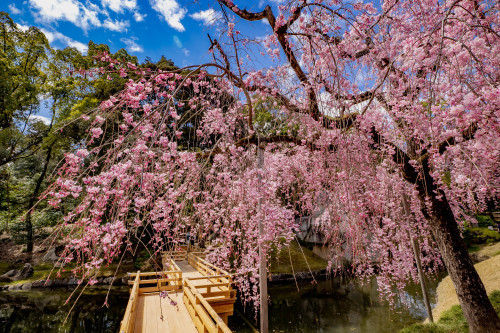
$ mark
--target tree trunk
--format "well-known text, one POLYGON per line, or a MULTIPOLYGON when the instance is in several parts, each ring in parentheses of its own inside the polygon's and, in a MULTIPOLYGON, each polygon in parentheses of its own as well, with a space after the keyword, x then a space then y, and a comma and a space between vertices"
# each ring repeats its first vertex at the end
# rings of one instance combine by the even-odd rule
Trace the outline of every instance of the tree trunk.
POLYGON ((445 194, 442 190, 438 188, 430 174, 427 159, 423 164, 424 179, 417 180, 417 188, 422 206, 422 211, 429 224, 449 275, 454 285, 464 315, 469 325, 469 333, 485 333, 500 332, 500 320, 493 307, 487 295, 486 291, 469 255, 466 245, 462 238, 455 218, 445 194))
POLYGON ((467 250, 465 243, 462 238, 456 221, 443 192, 443 199, 440 201, 435 198, 431 199, 432 214, 427 216, 433 234, 446 267, 449 275, 453 283, 466 320, 469 325, 469 332, 474 333, 485 333, 500 332, 500 320, 487 296, 487 294, 483 284, 479 277, 467 250))
POLYGON ((33 228, 31 218, 32 212, 42 184, 44 179, 47 172, 49 161, 50 163, 51 154, 55 141, 48 149, 47 154, 43 168, 42 172, 39 177, 37 181, 35 189, 30 199, 29 204, 28 212, 26 217, 25 224, 26 234, 27 232, 26 238, 27 252, 32 254, 33 250, 33 228))

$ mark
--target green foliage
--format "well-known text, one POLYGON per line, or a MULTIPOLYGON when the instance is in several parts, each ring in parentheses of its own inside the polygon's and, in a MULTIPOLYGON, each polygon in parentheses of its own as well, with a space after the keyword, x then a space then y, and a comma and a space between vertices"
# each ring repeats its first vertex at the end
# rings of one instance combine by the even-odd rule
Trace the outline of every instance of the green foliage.
POLYGON ((443 183, 447 185, 449 188, 451 185, 451 172, 448 170, 446 170, 442 177, 442 179, 443 183))
POLYGON ((487 228, 489 226, 495 226, 495 224, 491 217, 487 215, 481 215, 477 214, 479 215, 475 215, 475 217, 478 222, 479 227, 487 228))
POLYGON ((26 121, 33 112, 33 106, 37 105, 44 91, 44 84, 48 74, 44 70, 48 56, 51 50, 48 41, 42 32, 36 28, 32 27, 25 31, 19 29, 6 12, 0 12, 0 129, 6 129, 14 125, 15 120, 26 121))
POLYGON ((142 249, 138 255, 136 257, 133 263, 134 272, 135 271, 140 270, 145 268, 149 259, 151 258, 151 253, 146 249, 142 249))
MULTIPOLYGON (((107 66, 108 63, 101 60, 104 53, 121 63, 130 63, 143 69, 172 70, 176 68, 172 61, 162 57, 156 64, 149 60, 140 66, 136 57, 127 53, 123 48, 112 54, 108 45, 89 42, 86 56, 74 48, 68 47, 59 51, 52 49, 43 33, 34 27, 24 30, 19 29, 15 22, 4 12, 0 12, 0 232, 8 231, 17 243, 26 242, 29 251, 32 245, 31 230, 35 232, 34 238, 42 238, 47 236, 47 227, 51 227, 58 223, 65 212, 72 210, 77 204, 76 200, 68 199, 57 209, 53 209, 43 200, 39 202, 40 196, 48 186, 50 176, 66 152, 81 145, 91 122, 83 121, 79 117, 97 107, 112 95, 122 90, 130 78, 137 79, 139 74, 129 72, 129 77, 123 78, 116 72, 87 74, 92 70, 107 66), (51 113, 48 125, 34 117, 42 108, 42 102, 51 113)), ((118 125, 116 119, 107 119, 110 126, 118 125)), ((188 139, 194 136, 191 132, 188 139)))
MULTIPOLYGON (((443 313, 440 319, 436 323, 420 324, 415 324, 400 331, 400 333, 449 333, 468 333, 468 325, 465 319, 462 311, 460 305, 455 305, 443 313)), ((500 314, 500 290, 495 290, 488 296, 497 314, 500 314)))
POLYGON ((465 226, 463 233, 464 240, 468 246, 475 244, 488 244, 500 241, 500 233, 496 231, 483 227, 473 227, 465 226))
MULTIPOLYGON (((33 27, 24 31, 19 28, 6 12, 0 12, 0 232, 8 231, 17 243, 26 241, 29 249, 30 237, 30 230, 36 231, 48 226, 53 226, 60 220, 63 213, 74 208, 76 203, 70 200, 56 210, 51 207, 44 201, 39 202, 39 195, 47 188, 48 180, 64 153, 81 144, 89 124, 76 118, 97 106, 111 95, 123 89, 125 83, 128 79, 122 78, 117 74, 110 74, 114 80, 108 80, 106 75, 96 75, 90 76, 78 70, 83 69, 87 70, 106 65, 96 56, 103 52, 107 52, 111 58, 137 65, 137 58, 128 54, 123 48, 112 55, 108 45, 90 42, 87 55, 81 54, 77 49, 68 47, 62 50, 53 50, 42 32, 33 27), (43 102, 51 113, 49 125, 33 117, 40 111, 43 102), (71 121, 70 126, 62 126, 71 121), (32 214, 26 214, 31 208, 32 214)), ((47 236, 40 232, 38 237, 47 236)))

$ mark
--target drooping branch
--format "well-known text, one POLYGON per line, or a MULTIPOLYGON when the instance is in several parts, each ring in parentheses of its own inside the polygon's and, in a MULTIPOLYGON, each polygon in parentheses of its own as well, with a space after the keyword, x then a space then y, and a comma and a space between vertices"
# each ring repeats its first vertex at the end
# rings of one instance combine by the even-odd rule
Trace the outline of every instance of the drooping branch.
MULTIPOLYGON (((473 139, 478 129, 478 126, 476 122, 473 122, 467 129, 463 131, 461 136, 465 142, 466 141, 473 139)), ((446 150, 447 147, 454 145, 459 142, 453 137, 451 137, 440 143, 437 147, 440 154, 443 154, 446 150)))

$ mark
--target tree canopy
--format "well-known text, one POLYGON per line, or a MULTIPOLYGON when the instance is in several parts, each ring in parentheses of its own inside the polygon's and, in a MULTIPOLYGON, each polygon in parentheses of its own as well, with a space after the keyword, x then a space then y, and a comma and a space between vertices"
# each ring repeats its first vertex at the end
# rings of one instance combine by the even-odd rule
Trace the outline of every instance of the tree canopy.
POLYGON ((82 263, 76 271, 92 281, 96 269, 132 250, 133 239, 150 232, 150 244, 157 252, 180 241, 181 231, 188 227, 217 246, 207 258, 238 274, 237 281, 247 300, 256 300, 259 243, 268 254, 271 246, 279 247, 293 239, 299 216, 312 215, 320 204, 327 208, 315 222, 326 237, 332 256, 330 265, 335 269, 343 256, 352 258, 354 273, 367 276, 377 273, 382 292, 392 295, 391 283, 400 286, 417 279, 410 239, 418 239, 424 265, 431 272, 443 262, 453 281, 471 332, 490 332, 500 329, 499 319, 489 301, 460 235, 459 222, 498 200, 500 150, 499 23, 498 1, 385 1, 378 7, 371 3, 332 1, 286 1, 276 13, 268 6, 261 12, 247 11, 229 0, 218 1, 227 14, 227 28, 219 39, 210 39, 214 62, 181 70, 158 66, 154 72, 104 54, 102 69, 84 73, 118 74, 125 86, 121 92, 109 90, 109 97, 94 113, 83 116, 91 122, 86 142, 67 156, 56 180, 46 193, 55 208, 69 198, 80 200, 75 209, 64 216, 66 247, 65 260, 82 263), (235 19, 249 21, 265 20, 273 31, 263 40, 261 52, 252 52, 250 40, 238 32, 235 19), (199 145, 180 144, 188 128, 199 145), (255 68, 258 60, 249 55, 263 56, 269 66, 255 68), (263 163, 257 162, 256 151, 263 150, 263 163), (259 222, 263 222, 265 233, 259 233, 259 222), (408 208, 401 202, 408 197, 408 208))

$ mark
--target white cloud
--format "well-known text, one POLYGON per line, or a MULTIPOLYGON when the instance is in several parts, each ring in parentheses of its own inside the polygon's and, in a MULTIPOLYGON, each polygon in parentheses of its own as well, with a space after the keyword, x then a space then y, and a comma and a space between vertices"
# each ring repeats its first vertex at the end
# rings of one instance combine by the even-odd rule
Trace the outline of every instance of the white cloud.
POLYGON ((142 22, 147 15, 146 14, 142 14, 138 12, 135 12, 134 14, 134 18, 136 22, 142 22))
POLYGON ((74 40, 69 37, 66 36, 59 32, 55 31, 52 32, 44 29, 40 29, 45 35, 49 43, 53 43, 55 41, 59 41, 70 47, 74 47, 75 48, 82 53, 86 53, 89 47, 85 44, 74 40))
POLYGON ((183 46, 181 41, 177 35, 174 35, 173 38, 173 40, 175 44, 178 48, 182 48, 183 46))
POLYGON ((40 121, 44 123, 45 125, 49 125, 51 121, 49 118, 42 116, 36 115, 32 115, 29 117, 30 121, 40 121))
POLYGON ((127 10, 131 11, 137 8, 137 1, 135 0, 101 0, 103 7, 107 7, 114 11, 114 12, 121 13, 125 10, 127 10))
POLYGON ((103 26, 108 29, 112 31, 122 32, 126 31, 128 26, 129 26, 129 21, 122 21, 116 20, 114 21, 108 18, 103 22, 103 26))
POLYGON ((22 13, 23 12, 14 5, 16 4, 9 4, 8 8, 9 8, 10 13, 13 15, 17 15, 22 13))
POLYGON ((182 50, 185 56, 189 56, 190 55, 190 51, 188 49, 184 48, 182 50))
POLYGON ((68 21, 72 23, 86 31, 90 28, 102 26, 98 17, 99 9, 96 5, 87 2, 87 7, 77 0, 29 0, 29 3, 32 9, 36 11, 35 16, 37 20, 44 22, 53 22, 59 20, 68 21))
POLYGON ((80 42, 76 41, 70 39, 70 40, 67 41, 67 46, 75 48, 82 53, 86 53, 88 50, 88 45, 85 44, 80 42))
POLYGON ((133 37, 129 38, 121 38, 120 40, 125 44, 128 51, 133 52, 142 52, 144 51, 142 46, 141 46, 136 43, 137 37, 133 37))
POLYGON ((222 15, 221 13, 214 10, 214 9, 210 8, 210 9, 205 10, 188 15, 195 20, 200 21, 204 24, 202 25, 209 26, 215 24, 217 21, 222 20, 222 15))
POLYGON ((16 25, 18 29, 19 29, 25 32, 26 31, 30 28, 29 26, 20 24, 17 23, 16 25))
POLYGON ((180 6, 176 0, 150 0, 150 3, 153 9, 163 16, 162 17, 168 24, 168 25, 176 30, 181 32, 185 31, 185 29, 181 22, 181 21, 185 16, 187 12, 187 9, 180 6))

